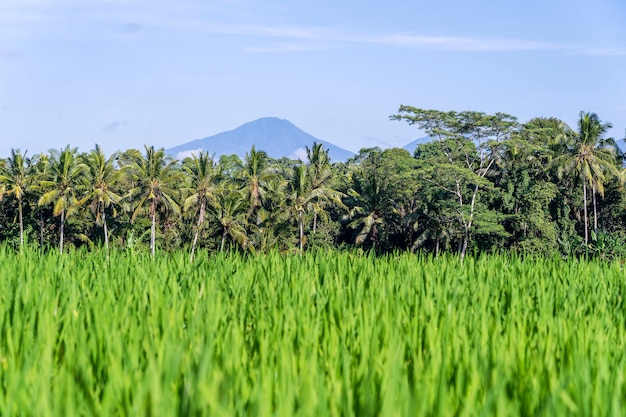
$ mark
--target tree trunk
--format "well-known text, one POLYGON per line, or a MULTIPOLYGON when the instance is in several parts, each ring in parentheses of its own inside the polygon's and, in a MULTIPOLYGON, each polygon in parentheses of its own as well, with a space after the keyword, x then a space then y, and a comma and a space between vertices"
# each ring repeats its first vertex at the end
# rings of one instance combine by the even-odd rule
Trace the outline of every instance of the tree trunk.
POLYGON ((109 255, 109 249, 108 232, 106 220, 106 215, 103 207, 102 213, 103 227, 104 238, 105 244, 105 248, 107 255, 107 259, 109 255))
POLYGON ((225 243, 225 239, 227 234, 227 230, 228 229, 224 228, 222 236, 220 248, 220 252, 223 252, 225 243))
POLYGON ((61 212, 60 227, 60 241, 59 246, 61 255, 63 253, 64 233, 64 224, 65 218, 64 214, 64 210, 63 208, 61 212))
POLYGON ((151 205, 151 246, 151 254, 153 258, 155 255, 155 245, 156 223, 156 209, 154 200, 152 200, 151 205))
POLYGON ((194 255, 195 249, 196 246, 199 233, 199 231, 198 227, 197 227, 195 232, 191 250, 190 258, 190 262, 193 262, 194 255))
POLYGON ((583 180, 583 198, 584 226, 584 240, 586 246, 588 243, 588 220, 587 205, 586 184, 583 180))
MULTIPOLYGON (((470 236, 471 229, 473 225, 473 220, 475 213, 475 209, 478 191, 479 191, 479 185, 475 183, 470 205, 470 210, 469 219, 466 224, 465 227, 464 237, 460 255, 461 260, 464 260, 466 253, 470 236)), ((492 159, 483 171, 483 161, 482 150, 481 153, 481 159, 480 168, 483 172, 479 176, 484 179, 486 175, 493 163, 495 159, 492 159)), ((462 198, 461 201, 461 206, 462 204, 462 198)))
POLYGON ((460 253, 460 257, 461 261, 463 261, 465 257, 468 245, 468 242, 469 238, 467 232, 466 232, 464 237, 462 241, 460 253))
POLYGON ((40 223, 40 254, 43 254, 44 240, 44 223, 43 214, 40 209, 39 211, 40 223))
POLYGON ((23 249, 24 243, 24 236, 23 217, 23 213, 22 200, 20 197, 18 200, 18 204, 19 208, 18 210, 19 214, 20 234, 20 249, 23 249))
POLYGON ((196 229, 193 242, 192 245, 190 258, 190 262, 193 262, 194 254, 196 246, 200 228, 201 225, 204 220, 205 203, 206 202, 202 201, 196 229))
POLYGON ((192 245, 190 257, 190 262, 193 262, 194 254, 197 241, 199 233, 199 229, 197 227, 196 229, 192 245))
POLYGON ((459 254, 461 260, 464 260, 467 250, 470 233, 473 223, 473 219, 475 211, 475 206, 477 195, 479 189, 478 185, 475 185, 470 204, 470 210, 469 219, 465 223, 462 212, 458 213, 463 221, 464 231, 464 235, 463 239, 460 244, 459 254))
POLYGON ((300 253, 301 257, 303 253, 304 235, 304 224, 303 213, 304 212, 300 211, 299 216, 299 243, 300 253))
POLYGON ((596 196, 596 185, 594 181, 592 188, 592 198, 594 217, 594 233, 597 233, 598 225, 597 207, 596 196))
POLYGON ((374 253, 376 250, 378 239, 378 232, 377 228, 376 223, 374 223, 371 229, 371 240, 372 238, 374 253))

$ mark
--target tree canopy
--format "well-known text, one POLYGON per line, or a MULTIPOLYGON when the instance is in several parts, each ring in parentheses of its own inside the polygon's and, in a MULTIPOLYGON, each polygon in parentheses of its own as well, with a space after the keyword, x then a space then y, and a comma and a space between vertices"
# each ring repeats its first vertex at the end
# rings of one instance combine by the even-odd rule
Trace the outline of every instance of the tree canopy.
POLYGON ((576 129, 555 118, 534 118, 523 124, 510 114, 469 111, 442 111, 403 106, 390 119, 405 122, 427 133, 431 139, 413 150, 364 148, 346 162, 332 162, 321 143, 306 149, 306 160, 274 159, 253 147, 243 160, 233 155, 216 159, 204 152, 178 162, 161 150, 147 145, 143 151, 131 149, 106 156, 99 146, 84 154, 69 146, 29 158, 17 149, 0 161, 0 241, 12 242, 16 247, 37 241, 42 248, 86 245, 150 250, 153 255, 159 250, 188 247, 192 261, 196 251, 303 251, 327 247, 356 248, 378 252, 407 250, 431 253, 454 252, 462 258, 469 253, 513 251, 530 255, 561 254, 588 254, 607 257, 621 255, 626 238, 626 197, 623 185, 623 156, 615 140, 606 136, 611 126, 594 113, 581 112, 576 129))

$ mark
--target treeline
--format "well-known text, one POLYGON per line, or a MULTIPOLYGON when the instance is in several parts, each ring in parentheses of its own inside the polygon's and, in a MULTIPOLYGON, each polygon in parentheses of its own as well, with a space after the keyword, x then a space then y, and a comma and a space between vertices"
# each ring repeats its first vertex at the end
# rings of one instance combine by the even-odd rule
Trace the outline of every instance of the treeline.
POLYGON ((622 256, 626 250, 626 213, 623 163, 625 158, 613 139, 605 137, 611 126, 593 113, 581 113, 576 129, 555 118, 535 118, 522 125, 511 114, 428 110, 402 105, 392 120, 405 121, 425 131, 433 140, 417 147, 412 155, 404 149, 365 148, 345 163, 332 162, 320 143, 307 148, 307 161, 269 158, 265 152, 252 148, 242 160, 234 155, 214 159, 205 152, 176 162, 162 150, 147 145, 143 151, 132 149, 106 156, 99 146, 84 154, 71 147, 31 156, 16 150, 0 162, 0 240, 17 248, 26 243, 63 252, 66 245, 155 251, 188 248, 191 257, 199 251, 266 251, 271 249, 300 252, 314 248, 361 248, 383 252, 407 250, 435 253, 454 252, 463 257, 468 253, 514 251, 532 255, 587 255, 607 257, 622 256))

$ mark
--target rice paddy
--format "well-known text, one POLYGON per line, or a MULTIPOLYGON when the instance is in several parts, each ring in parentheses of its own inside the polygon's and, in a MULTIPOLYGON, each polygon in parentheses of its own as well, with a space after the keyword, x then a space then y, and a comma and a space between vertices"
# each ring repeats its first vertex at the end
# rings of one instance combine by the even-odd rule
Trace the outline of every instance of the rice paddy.
POLYGON ((0 247, 0 416, 156 415, 181 416, 371 416, 580 415, 585 416, 624 415, 626 357, 625 274, 621 264, 553 259, 526 260, 496 255, 465 259, 401 254, 378 257, 351 252, 318 252, 297 256, 269 255, 213 255, 190 262, 184 252, 155 257, 118 251, 108 259, 102 252, 75 251, 62 256, 52 252, 42 256, 26 249, 21 255, 0 247))

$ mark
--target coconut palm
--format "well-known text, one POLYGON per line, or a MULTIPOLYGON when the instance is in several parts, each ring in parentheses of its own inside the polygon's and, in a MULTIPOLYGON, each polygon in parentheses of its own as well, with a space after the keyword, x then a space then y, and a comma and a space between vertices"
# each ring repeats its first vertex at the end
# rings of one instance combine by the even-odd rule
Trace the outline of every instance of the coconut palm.
POLYGON ((591 184, 592 188, 592 200, 594 219, 594 233, 597 233, 598 223, 596 194, 600 194, 604 198, 604 185, 607 179, 610 177, 619 175, 618 163, 618 149, 617 144, 613 138, 605 138, 604 136, 607 132, 612 127, 612 123, 602 123, 596 113, 585 113, 581 112, 578 124, 579 128, 579 135, 582 141, 588 144, 595 154, 595 161, 592 162, 598 167, 593 167, 591 184))
POLYGON ((184 210, 186 211, 193 207, 197 209, 198 217, 191 250, 190 260, 193 261, 194 254, 200 230, 205 220, 207 205, 215 199, 216 188, 219 180, 219 172, 216 164, 209 154, 202 151, 197 156, 193 154, 191 164, 183 166, 190 177, 192 182, 193 194, 186 198, 184 205, 184 210))
POLYGON ((180 213, 180 208, 176 200, 180 193, 179 185, 182 184, 182 173, 176 169, 176 161, 166 155, 163 148, 156 150, 153 146, 145 146, 145 155, 141 155, 138 151, 128 151, 127 155, 133 162, 129 171, 129 175, 136 185, 128 191, 128 196, 135 201, 135 208, 130 220, 134 220, 142 212, 147 212, 151 222, 151 238, 150 245, 151 255, 155 256, 156 238, 156 216, 159 209, 172 212, 176 214, 180 213))
POLYGON ((4 194, 11 195, 15 197, 18 207, 18 212, 20 232, 20 249, 24 244, 23 204, 23 197, 32 180, 31 171, 33 166, 30 159, 26 157, 26 153, 22 154, 20 150, 11 149, 11 155, 0 167, 0 200, 4 194))
MULTIPOLYGON (((42 181, 48 180, 50 176, 49 174, 51 163, 51 159, 50 155, 42 152, 30 160, 33 164, 31 174, 33 177, 29 188, 33 196, 38 200, 46 191, 45 187, 42 185, 42 181)), ((44 249, 45 222, 44 208, 38 205, 37 205, 36 209, 39 221, 40 251, 44 249)))
POLYGON ((572 172, 581 180, 583 192, 584 242, 588 244, 589 219, 588 212, 587 187, 591 185, 594 204, 594 230, 597 230, 597 211, 595 205, 595 195, 598 191, 602 196, 604 192, 604 184, 608 175, 618 175, 616 164, 614 141, 603 137, 606 132, 613 126, 608 123, 602 123, 596 113, 580 113, 578 124, 578 131, 567 130, 563 138, 571 140, 570 152, 554 160, 559 166, 559 176, 566 172, 572 172))
POLYGON ((330 177, 323 167, 309 163, 309 166, 301 162, 294 167, 288 186, 288 198, 291 214, 296 218, 298 223, 299 243, 299 250, 302 255, 304 246, 305 216, 308 214, 313 213, 314 222, 313 231, 315 231, 317 216, 333 201, 337 206, 345 208, 341 200, 343 194, 329 187, 328 181, 330 177))
POLYGON ((308 163, 307 171, 312 190, 316 190, 316 194, 312 199, 311 204, 313 211, 313 226, 312 230, 315 234, 317 227, 318 216, 327 214, 325 209, 332 203, 341 208, 347 209, 341 199, 346 196, 339 191, 335 190, 332 184, 334 177, 327 149, 323 148, 322 144, 314 143, 312 149, 306 148, 308 163))
POLYGON ((280 179, 275 165, 270 163, 267 153, 263 151, 257 151, 253 145, 250 152, 246 154, 244 160, 238 167, 236 180, 239 184, 243 192, 248 203, 249 217, 252 218, 257 212, 262 205, 269 183, 280 179))
POLYGON ((348 162, 348 169, 346 176, 348 186, 346 204, 349 208, 348 213, 344 216, 344 220, 349 220, 348 227, 354 231, 354 244, 359 246, 369 242, 375 249, 379 239, 380 230, 385 224, 385 212, 389 210, 390 203, 385 191, 385 178, 377 173, 382 166, 383 154, 381 148, 362 149, 358 155, 348 162))
POLYGON ((246 233, 246 219, 247 215, 246 208, 246 200, 241 190, 237 189, 227 184, 216 192, 214 198, 209 206, 212 215, 219 224, 221 233, 220 252, 223 252, 227 237, 229 237, 240 246, 244 250, 250 248, 249 239, 246 233))
POLYGON ((300 163, 294 167, 288 189, 288 199, 290 202, 290 209, 297 220, 299 237, 298 241, 300 253, 302 256, 304 244, 304 221, 305 215, 313 197, 312 196, 311 184, 308 176, 306 166, 302 163, 300 163))
POLYGON ((90 207, 95 219, 95 223, 102 226, 106 251, 108 255, 109 247, 109 243, 106 216, 106 209, 113 205, 121 205, 122 198, 115 186, 123 175, 128 167, 123 167, 118 169, 116 165, 117 153, 113 154, 107 158, 99 145, 96 145, 94 150, 83 156, 82 160, 85 167, 85 176, 83 176, 83 182, 88 200, 90 200, 90 207))
POLYGON ((80 163, 77 158, 77 148, 72 148, 68 145, 64 150, 50 150, 49 179, 40 180, 40 187, 45 191, 37 203, 41 206, 53 204, 53 215, 60 217, 59 250, 63 254, 65 220, 78 209, 87 199, 79 195, 81 180, 86 168, 84 164, 80 163))

